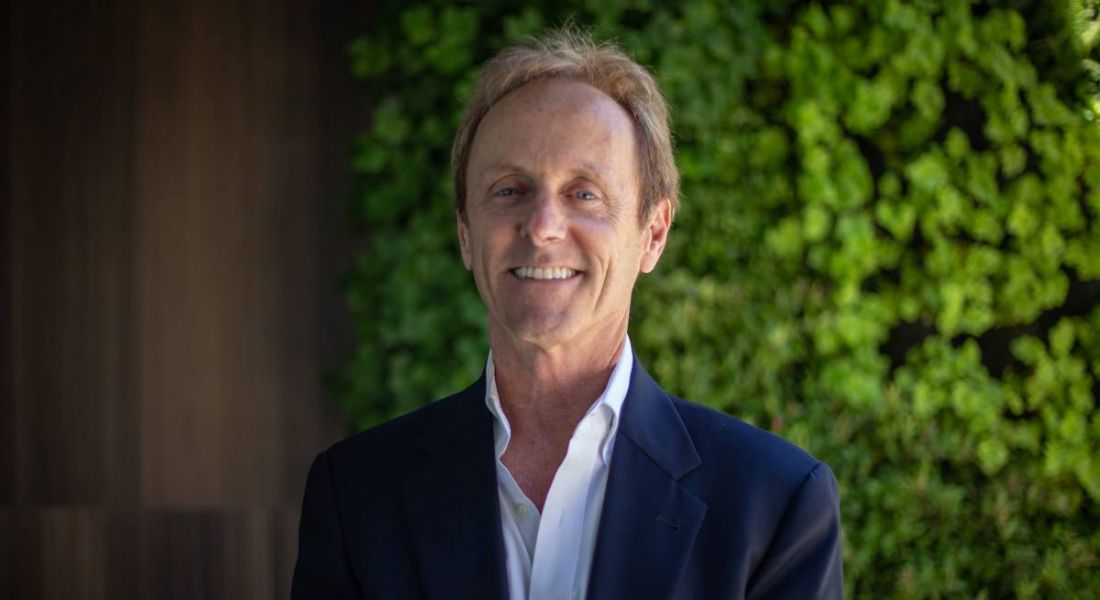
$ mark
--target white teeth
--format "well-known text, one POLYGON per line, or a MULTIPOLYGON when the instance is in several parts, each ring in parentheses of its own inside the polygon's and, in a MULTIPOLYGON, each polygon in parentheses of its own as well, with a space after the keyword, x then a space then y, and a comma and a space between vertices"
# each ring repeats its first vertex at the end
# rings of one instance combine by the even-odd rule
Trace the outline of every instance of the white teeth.
POLYGON ((512 270, 513 274, 522 279, 535 279, 542 280, 565 279, 572 277, 578 272, 569 268, 544 268, 524 266, 516 268, 512 270))

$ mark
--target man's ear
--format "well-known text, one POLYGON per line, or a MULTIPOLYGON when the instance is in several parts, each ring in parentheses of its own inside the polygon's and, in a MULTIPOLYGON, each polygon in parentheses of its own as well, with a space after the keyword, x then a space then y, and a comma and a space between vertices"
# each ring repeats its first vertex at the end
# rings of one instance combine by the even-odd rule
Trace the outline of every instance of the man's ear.
POLYGON ((471 270, 471 257, 468 238, 469 236, 468 225, 463 215, 456 210, 457 234, 463 262, 467 270, 471 270))
POLYGON ((652 272, 661 256, 666 245, 672 218, 671 201, 663 197, 651 210, 651 214, 645 232, 646 246, 643 250, 640 267, 641 272, 646 273, 652 272))

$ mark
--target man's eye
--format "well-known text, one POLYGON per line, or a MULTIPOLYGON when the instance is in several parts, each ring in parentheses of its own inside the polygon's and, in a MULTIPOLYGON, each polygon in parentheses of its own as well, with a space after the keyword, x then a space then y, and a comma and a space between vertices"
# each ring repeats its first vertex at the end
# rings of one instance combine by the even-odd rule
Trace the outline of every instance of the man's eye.
POLYGON ((576 193, 576 197, 581 200, 594 200, 599 197, 593 192, 585 190, 583 190, 576 193))
POLYGON ((496 196, 505 197, 512 197, 520 195, 521 191, 516 188, 510 187, 499 189, 495 194, 496 196))

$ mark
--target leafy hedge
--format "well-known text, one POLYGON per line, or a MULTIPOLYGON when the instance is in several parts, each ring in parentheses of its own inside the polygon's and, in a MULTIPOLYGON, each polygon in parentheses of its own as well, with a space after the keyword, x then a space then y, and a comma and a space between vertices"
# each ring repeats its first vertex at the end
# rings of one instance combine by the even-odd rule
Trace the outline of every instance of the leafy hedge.
POLYGON ((1100 66, 1097 1, 1011 3, 1007 9, 957 2, 860 1, 788 4, 695 0, 664 9, 648 1, 546 2, 518 10, 503 2, 460 6, 440 0, 383 3, 372 29, 351 47, 352 67, 378 97, 372 127, 358 139, 354 165, 363 180, 349 217, 367 243, 344 284, 361 343, 333 387, 360 429, 459 389, 478 375, 486 355, 485 313, 456 250, 448 148, 477 66, 499 48, 571 16, 654 68, 672 104, 684 200, 661 266, 638 283, 630 334, 646 367, 671 391, 776 431, 832 464, 841 483, 847 588, 852 597, 1095 597, 1100 594, 1100 293, 1100 66))

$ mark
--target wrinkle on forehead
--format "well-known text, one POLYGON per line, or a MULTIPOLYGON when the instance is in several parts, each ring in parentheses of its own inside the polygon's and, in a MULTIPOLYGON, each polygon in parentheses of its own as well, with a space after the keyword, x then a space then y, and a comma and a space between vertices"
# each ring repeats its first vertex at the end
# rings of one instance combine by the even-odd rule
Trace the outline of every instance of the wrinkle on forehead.
MULTIPOLYGON (((500 176, 519 173, 525 175, 533 175, 526 166, 510 160, 499 160, 483 166, 481 180, 486 183, 500 176)), ((580 160, 575 167, 570 168, 569 172, 573 175, 599 181, 607 181, 613 178, 611 171, 603 164, 594 161, 580 160)))

